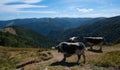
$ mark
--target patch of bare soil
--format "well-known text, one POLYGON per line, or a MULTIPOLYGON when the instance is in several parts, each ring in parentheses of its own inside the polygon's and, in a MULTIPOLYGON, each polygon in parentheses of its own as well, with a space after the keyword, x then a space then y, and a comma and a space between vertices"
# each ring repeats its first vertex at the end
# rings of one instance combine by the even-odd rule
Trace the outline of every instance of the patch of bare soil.
MULTIPOLYGON (((85 64, 82 63, 82 59, 83 60, 82 58, 79 65, 76 64, 76 59, 77 61, 76 55, 74 55, 67 60, 69 61, 63 62, 60 61, 63 59, 63 55, 62 54, 57 52, 58 51, 53 50, 51 51, 49 51, 53 56, 54 57, 48 60, 43 61, 35 63, 28 64, 18 69, 19 70, 120 70, 118 68, 112 67, 100 67, 95 65, 91 63, 88 63, 88 62, 85 64)), ((94 61, 98 60, 99 57, 104 54, 110 51, 114 51, 117 49, 108 49, 107 47, 102 50, 104 50, 103 53, 97 53, 89 51, 86 51, 86 59, 90 61, 90 60, 94 60, 94 61)), ((120 50, 120 48, 118 49, 116 50, 120 50)))
POLYGON ((33 60, 29 60, 26 62, 20 63, 22 64, 17 65, 16 70, 28 70, 32 69, 33 70, 37 67, 38 67, 43 64, 56 61, 61 61, 62 58, 63 60, 63 55, 62 54, 57 52, 58 51, 49 51, 52 53, 53 57, 53 58, 46 60, 38 62, 39 61, 33 60))

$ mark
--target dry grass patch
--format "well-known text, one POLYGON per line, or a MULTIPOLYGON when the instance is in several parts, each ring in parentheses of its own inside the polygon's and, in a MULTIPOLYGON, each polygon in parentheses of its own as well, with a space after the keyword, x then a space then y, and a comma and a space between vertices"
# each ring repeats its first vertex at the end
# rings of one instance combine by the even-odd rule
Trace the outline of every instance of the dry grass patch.
POLYGON ((0 70, 12 70, 16 68, 18 65, 18 67, 23 64, 27 64, 25 63, 30 64, 31 63, 43 61, 48 59, 52 58, 52 54, 49 52, 46 51, 49 49, 37 48, 14 48, 8 47, 10 48, 6 47, 1 47, 0 45, 0 70), (47 53, 42 53, 45 52, 47 53))
POLYGON ((104 54, 98 62, 98 65, 106 67, 115 66, 116 67, 120 67, 120 51, 111 51, 113 52, 109 52, 105 54, 104 54))

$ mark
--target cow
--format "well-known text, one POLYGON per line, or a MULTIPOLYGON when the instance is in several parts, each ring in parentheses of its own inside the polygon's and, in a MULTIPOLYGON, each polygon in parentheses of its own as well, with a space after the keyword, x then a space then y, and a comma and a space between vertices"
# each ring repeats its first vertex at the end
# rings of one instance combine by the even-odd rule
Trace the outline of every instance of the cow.
POLYGON ((84 40, 86 44, 90 46, 90 50, 93 50, 93 46, 99 44, 100 46, 99 51, 103 52, 102 51, 102 46, 104 42, 104 38, 102 37, 84 37, 84 40))
POLYGON ((81 55, 82 55, 84 59, 84 64, 86 61, 85 51, 85 47, 84 43, 80 42, 70 43, 72 42, 62 42, 58 44, 55 48, 59 50, 57 51, 63 53, 64 57, 62 61, 66 61, 66 58, 69 57, 74 54, 77 54, 78 57, 77 64, 79 64, 79 59, 80 61, 81 55))

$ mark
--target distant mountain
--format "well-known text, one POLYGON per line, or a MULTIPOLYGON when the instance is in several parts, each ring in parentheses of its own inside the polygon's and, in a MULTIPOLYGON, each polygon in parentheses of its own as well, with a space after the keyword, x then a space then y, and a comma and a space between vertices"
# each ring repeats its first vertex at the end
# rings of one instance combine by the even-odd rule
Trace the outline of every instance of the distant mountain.
POLYGON ((50 35, 56 32, 63 31, 70 28, 75 28, 81 25, 82 24, 89 22, 94 22, 98 20, 105 19, 103 18, 43 18, 35 19, 37 18, 32 18, 30 19, 19 19, 4 21, 0 21, 0 28, 2 28, 10 26, 14 26, 15 25, 20 26, 31 29, 41 34, 49 36, 53 36, 54 37, 53 35, 50 35))
MULTIPOLYGON (((64 18, 64 19, 62 18, 63 20, 65 20, 65 21, 69 21, 70 23, 67 23, 68 25, 67 26, 69 27, 67 29, 61 30, 59 29, 59 30, 51 30, 49 33, 49 34, 47 34, 47 36, 53 38, 54 40, 60 40, 61 37, 62 36, 61 33, 63 33, 65 31, 73 28, 73 29, 85 24, 89 24, 98 21, 98 20, 102 20, 106 18, 100 17, 100 18, 64 18)), ((65 25, 62 25, 62 27, 65 25)), ((64 21, 61 21, 64 22, 64 21)), ((66 24, 66 23, 65 23, 66 24)))
POLYGON ((42 35, 38 33, 31 30, 29 30, 25 28, 17 26, 11 26, 9 27, 5 27, 7 28, 0 29, 0 45, 4 46, 19 47, 50 47, 56 44, 55 43, 55 42, 50 39, 49 38, 42 35))
POLYGON ((106 42, 111 43, 113 43, 120 42, 120 16, 116 16, 116 17, 107 18, 105 19, 99 20, 95 22, 89 23, 84 24, 76 28, 65 30, 67 31, 62 32, 59 38, 61 38, 59 40, 61 41, 66 40, 70 37, 74 36, 78 36, 80 39, 81 42, 83 39, 83 37, 88 36, 103 36, 105 38, 106 42))
POLYGON ((0 21, 0 28, 8 27, 9 26, 13 26, 17 25, 26 24, 37 21, 38 20, 40 20, 35 18, 31 18, 29 19, 16 19, 12 20, 0 21))
MULTIPOLYGON (((80 39, 81 42, 85 36, 103 36, 107 42, 111 43, 115 43, 120 42, 120 16, 115 16, 117 17, 105 18, 102 17, 98 18, 43 18, 35 19, 37 18, 23 19, 19 19, 4 21, 0 21, 0 28, 12 27, 14 29, 6 29, 13 31, 8 36, 12 34, 12 38, 16 37, 17 41, 22 39, 27 40, 28 40, 32 41, 31 46, 36 45, 35 47, 39 46, 39 48, 42 44, 42 46, 49 45, 49 44, 44 44, 47 42, 51 42, 53 43, 49 43, 51 44, 55 44, 49 38, 48 40, 48 37, 52 39, 55 41, 64 41, 69 39, 67 38, 74 36, 78 36, 80 39), (25 28, 20 28, 23 27, 25 28), (31 31, 32 29, 32 33, 31 31), (45 37, 46 35, 47 37, 45 37), (33 44, 34 43, 36 44, 33 44)), ((5 35, 6 37, 8 32, 4 33, 2 32, 0 33, 5 34, 5 35)), ((24 45, 28 44, 25 42, 23 42, 24 45)))

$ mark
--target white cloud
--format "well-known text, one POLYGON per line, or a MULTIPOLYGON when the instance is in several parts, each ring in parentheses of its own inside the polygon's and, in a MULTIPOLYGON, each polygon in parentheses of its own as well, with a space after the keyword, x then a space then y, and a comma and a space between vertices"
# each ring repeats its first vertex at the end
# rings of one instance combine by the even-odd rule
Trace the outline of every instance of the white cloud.
POLYGON ((26 3, 37 3, 43 1, 41 0, 18 0, 26 3))
POLYGON ((9 12, 15 12, 25 8, 45 8, 49 6, 45 6, 35 5, 30 5, 33 3, 37 3, 43 1, 41 0, 4 0, 0 2, 0 11, 9 12), (14 2, 22 2, 26 4, 20 4, 10 5, 6 5, 6 3, 13 3, 14 2))
POLYGON ((6 3, 16 2, 18 0, 2 0, 0 3, 0 5, 2 5, 6 3))
POLYGON ((53 14, 58 12, 55 11, 19 11, 19 13, 34 13, 47 14, 53 14))
POLYGON ((66 3, 70 3, 79 2, 92 3, 97 3, 102 4, 108 2, 110 0, 65 0, 62 2, 66 3))
POLYGON ((15 2, 21 2, 30 4, 35 3, 41 2, 43 0, 2 0, 0 3, 1 4, 3 4, 15 2))
POLYGON ((111 17, 119 15, 120 14, 112 13, 93 13, 95 14, 90 14, 82 15, 85 17, 111 17))
POLYGON ((85 13, 93 11, 93 9, 89 9, 83 8, 75 8, 80 12, 85 13))
POLYGON ((46 8, 49 6, 41 5, 30 5, 36 3, 43 1, 41 0, 4 0, 0 2, 0 12, 11 12, 16 13, 14 12, 19 13, 47 13, 52 14, 57 12, 53 11, 34 11, 36 10, 32 11, 26 11, 22 9, 27 8, 46 8), (22 2, 26 4, 20 4, 10 5, 6 5, 6 3, 13 3, 14 2, 22 2))
POLYGON ((24 4, 20 4, 18 5, 0 5, 0 10, 6 12, 14 12, 19 11, 24 8, 45 8, 49 6, 40 6, 36 5, 24 4))

